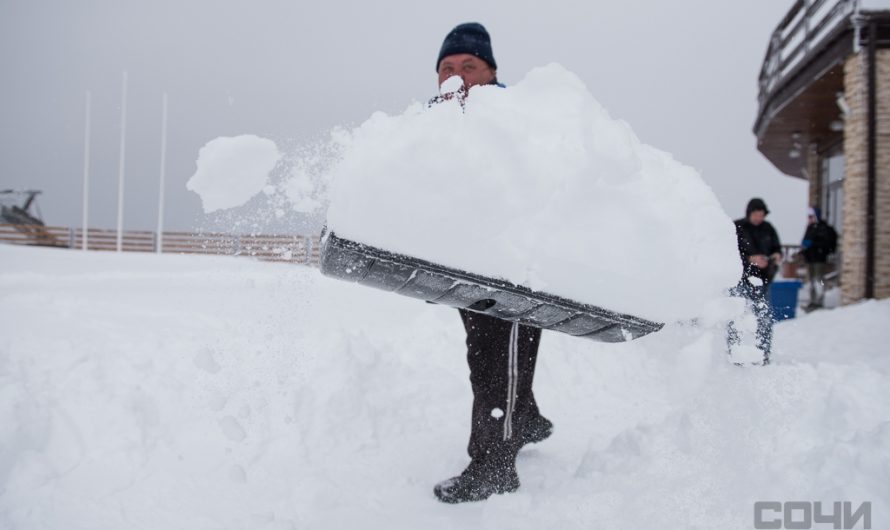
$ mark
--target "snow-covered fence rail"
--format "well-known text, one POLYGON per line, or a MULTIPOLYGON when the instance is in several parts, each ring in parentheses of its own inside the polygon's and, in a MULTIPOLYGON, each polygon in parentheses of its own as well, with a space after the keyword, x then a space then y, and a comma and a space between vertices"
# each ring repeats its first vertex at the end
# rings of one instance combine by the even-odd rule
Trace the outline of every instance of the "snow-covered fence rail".
POLYGON ((162 248, 163 252, 249 256, 268 261, 281 261, 305 264, 317 265, 319 261, 319 244, 317 236, 290 235, 237 235, 217 233, 164 232, 162 248))
POLYGON ((0 242, 5 242, 32 245, 70 247, 69 229, 64 227, 50 227, 30 224, 22 225, 0 224, 0 242))
MULTIPOLYGON (((159 250, 157 233, 150 231, 123 231, 122 250, 130 252, 153 252, 245 256, 267 261, 278 261, 317 266, 319 261, 319 242, 317 236, 292 235, 270 235, 258 234, 244 235, 217 233, 164 232, 159 250)), ((27 225, 0 224, 0 243, 47 246, 77 249, 82 249, 84 232, 79 228, 27 225)), ((102 251, 116 251, 117 230, 88 229, 86 233, 87 250, 102 251)))

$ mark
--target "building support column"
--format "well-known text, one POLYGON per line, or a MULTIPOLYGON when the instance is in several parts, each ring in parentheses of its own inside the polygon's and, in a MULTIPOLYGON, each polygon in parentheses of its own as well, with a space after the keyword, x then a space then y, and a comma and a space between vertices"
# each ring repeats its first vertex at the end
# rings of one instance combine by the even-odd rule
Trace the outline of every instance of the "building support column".
POLYGON ((890 298, 890 203, 890 49, 874 49, 872 74, 869 73, 869 47, 863 47, 860 52, 849 57, 844 66, 845 96, 851 111, 845 122, 844 139, 845 167, 841 275, 843 304, 847 304, 867 298, 890 298))
POLYGON ((807 147, 805 169, 806 175, 809 185, 809 197, 808 206, 816 206, 824 209, 824 205, 821 204, 822 196, 821 158, 818 152, 818 144, 814 143, 810 143, 807 147))
POLYGON ((867 150, 866 212, 865 243, 865 275, 864 296, 869 299, 875 297, 875 259, 876 201, 877 129, 877 38, 877 27, 875 21, 870 21, 869 26, 867 56, 868 60, 867 71, 867 150))

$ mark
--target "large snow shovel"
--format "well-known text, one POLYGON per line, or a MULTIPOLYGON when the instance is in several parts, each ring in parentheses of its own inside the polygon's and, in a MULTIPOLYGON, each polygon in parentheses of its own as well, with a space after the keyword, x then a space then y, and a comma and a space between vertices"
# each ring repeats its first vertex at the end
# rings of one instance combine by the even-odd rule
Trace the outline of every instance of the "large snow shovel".
POLYGON ((320 260, 321 272, 328 276, 439 304, 476 311, 510 321, 604 342, 620 342, 634 339, 659 330, 663 324, 589 305, 583 304, 500 280, 442 266, 413 257, 397 254, 357 242, 340 238, 330 231, 322 234, 320 260))

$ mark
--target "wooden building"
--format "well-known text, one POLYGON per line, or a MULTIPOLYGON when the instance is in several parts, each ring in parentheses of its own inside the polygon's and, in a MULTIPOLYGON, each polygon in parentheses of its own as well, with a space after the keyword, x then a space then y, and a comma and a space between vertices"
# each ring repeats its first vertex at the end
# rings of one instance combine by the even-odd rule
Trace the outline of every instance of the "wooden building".
POLYGON ((890 0, 797 0, 771 36, 760 75, 759 108, 754 128, 759 150, 783 173, 809 181, 809 203, 822 209, 823 217, 840 233, 839 268, 843 303, 865 299, 890 297, 890 0))

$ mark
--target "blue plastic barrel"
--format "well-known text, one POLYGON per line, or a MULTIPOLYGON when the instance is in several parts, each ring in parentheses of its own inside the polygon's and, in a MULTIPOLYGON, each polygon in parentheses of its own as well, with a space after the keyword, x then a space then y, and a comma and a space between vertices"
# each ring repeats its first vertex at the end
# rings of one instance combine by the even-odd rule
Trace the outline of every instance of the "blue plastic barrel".
POLYGON ((802 282, 798 280, 788 280, 786 281, 776 281, 770 284, 769 293, 769 297, 774 320, 779 321, 795 317, 798 297, 798 292, 801 287, 802 282))

